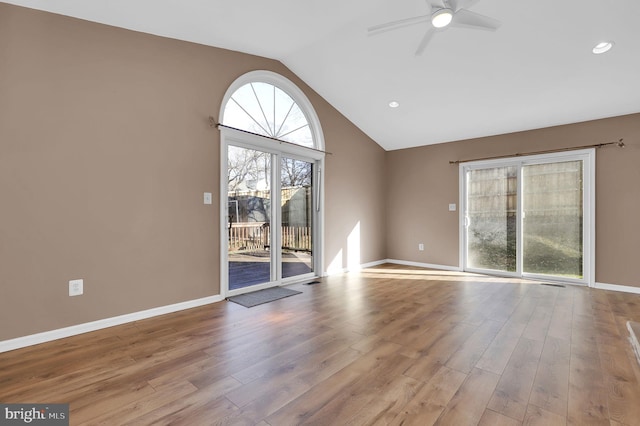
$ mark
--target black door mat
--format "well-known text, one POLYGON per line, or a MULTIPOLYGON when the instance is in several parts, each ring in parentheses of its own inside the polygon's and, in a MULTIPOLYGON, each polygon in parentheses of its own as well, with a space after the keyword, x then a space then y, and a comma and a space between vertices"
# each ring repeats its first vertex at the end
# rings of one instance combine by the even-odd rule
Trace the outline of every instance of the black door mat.
POLYGON ((302 292, 279 287, 275 287, 266 289, 231 297, 227 298, 228 301, 236 303, 249 308, 255 306, 302 293, 302 292))
POLYGON ((312 281, 310 282, 302 284, 305 285, 313 285, 318 284, 321 282, 319 281, 312 281))

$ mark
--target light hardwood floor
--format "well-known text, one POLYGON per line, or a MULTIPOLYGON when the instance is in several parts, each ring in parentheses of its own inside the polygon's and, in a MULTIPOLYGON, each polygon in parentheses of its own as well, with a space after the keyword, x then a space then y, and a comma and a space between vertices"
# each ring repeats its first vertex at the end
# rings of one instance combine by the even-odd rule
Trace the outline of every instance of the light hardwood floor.
POLYGON ((564 288, 523 281, 427 270, 393 265, 382 266, 321 280, 321 284, 291 286, 304 294, 248 309, 227 301, 19 350, 0 354, 0 403, 70 403, 71 424, 173 424, 196 425, 230 424, 251 425, 502 425, 640 425, 640 370, 627 338, 626 320, 640 321, 640 296, 571 286, 564 288))

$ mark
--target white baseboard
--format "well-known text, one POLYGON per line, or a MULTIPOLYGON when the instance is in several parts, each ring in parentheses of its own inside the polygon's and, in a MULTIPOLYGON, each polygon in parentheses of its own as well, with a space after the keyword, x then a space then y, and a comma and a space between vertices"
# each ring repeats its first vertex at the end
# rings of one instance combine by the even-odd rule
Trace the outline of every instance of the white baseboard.
MULTIPOLYGON (((387 259, 380 263, 390 263, 402 265, 421 267, 440 270, 462 272, 462 268, 451 266, 432 264, 392 259, 387 259)), ((640 294, 640 287, 636 287, 613 284, 601 283, 596 282, 593 288, 599 289, 638 294, 640 294)))
POLYGON ((360 269, 363 269, 381 265, 385 263, 389 263, 387 259, 382 259, 384 260, 380 260, 372 262, 367 263, 360 265, 360 269))
POLYGON ((361 264, 355 267, 348 267, 326 271, 322 276, 327 276, 356 271, 381 265, 387 263, 428 268, 432 269, 450 271, 460 272, 461 268, 457 267, 416 262, 393 259, 384 259, 380 260, 361 264))
POLYGON ((336 275, 348 272, 354 272, 362 270, 362 269, 380 265, 388 262, 387 258, 382 260, 380 260, 366 263, 355 266, 349 266, 337 269, 333 269, 330 271, 325 271, 322 276, 329 276, 336 275))
POLYGON ((640 287, 636 287, 620 285, 603 283, 595 282, 594 288, 598 289, 615 291, 622 292, 632 293, 636 294, 640 294, 640 287))
POLYGON ((55 330, 48 331, 3 341, 0 341, 0 353, 55 340, 85 333, 123 324, 145 319, 209 304, 225 300, 219 295, 183 302, 118 316, 76 325, 55 330))
POLYGON ((631 344, 633 350, 636 356, 638 363, 640 363, 640 344, 639 337, 636 333, 636 330, 634 326, 631 321, 627 321, 627 328, 630 334, 629 340, 631 344))
POLYGON ((408 266, 420 267, 448 271, 461 272, 462 270, 460 267, 434 264, 425 263, 399 260, 395 259, 386 259, 384 263, 390 263, 408 266))

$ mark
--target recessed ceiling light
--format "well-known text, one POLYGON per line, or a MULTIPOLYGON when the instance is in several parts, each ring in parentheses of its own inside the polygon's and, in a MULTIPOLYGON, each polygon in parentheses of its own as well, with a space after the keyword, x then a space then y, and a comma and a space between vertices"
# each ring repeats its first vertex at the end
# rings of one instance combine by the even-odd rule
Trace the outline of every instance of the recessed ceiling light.
POLYGON ((600 54, 604 53, 608 51, 613 47, 614 43, 610 41, 605 41, 607 42, 602 42, 598 43, 594 48, 593 46, 592 52, 595 54, 600 54))
POLYGON ((399 107, 399 102, 395 101, 390 101, 388 105, 390 106, 388 107, 395 108, 399 107))
POLYGON ((435 12, 432 16, 432 25, 436 28, 441 28, 445 27, 451 23, 453 16, 452 10, 447 8, 443 8, 435 12))

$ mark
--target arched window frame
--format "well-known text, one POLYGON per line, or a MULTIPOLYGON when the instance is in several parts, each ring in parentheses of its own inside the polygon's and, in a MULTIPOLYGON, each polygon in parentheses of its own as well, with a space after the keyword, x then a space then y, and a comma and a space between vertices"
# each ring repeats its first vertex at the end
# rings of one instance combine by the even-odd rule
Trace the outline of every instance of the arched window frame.
MULTIPOLYGON (((311 103, 304 93, 292 82, 286 78, 274 72, 263 70, 249 72, 237 78, 228 88, 221 104, 219 119, 220 138, 220 257, 221 264, 220 271, 221 283, 220 292, 223 297, 231 296, 229 288, 228 275, 228 261, 227 240, 223 237, 226 233, 227 199, 227 163, 228 147, 232 145, 252 149, 256 149, 301 160, 311 160, 315 162, 315 175, 317 191, 314 195, 316 206, 313 236, 315 242, 314 255, 314 269, 316 276, 322 276, 324 272, 324 172, 325 146, 323 134, 319 119, 311 103), (224 126, 224 115, 226 106, 235 92, 241 87, 247 84, 257 82, 271 84, 286 93, 299 107, 308 122, 313 141, 313 148, 286 141, 279 142, 269 137, 253 133, 245 129, 238 129, 224 126)), ((296 281, 289 279, 281 279, 276 285, 289 284, 296 281)), ((254 291, 271 286, 252 286, 254 291)))
POLYGON ((247 73, 241 76, 230 85, 224 96, 220 112, 220 123, 225 124, 224 119, 225 107, 235 92, 246 84, 259 82, 273 85, 280 89, 290 96, 294 101, 299 106, 306 118, 310 128, 314 145, 313 149, 324 151, 325 149, 323 134, 319 119, 311 103, 303 92, 292 82, 288 79, 274 72, 263 70, 255 70, 247 73))

